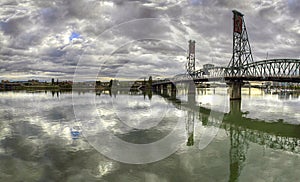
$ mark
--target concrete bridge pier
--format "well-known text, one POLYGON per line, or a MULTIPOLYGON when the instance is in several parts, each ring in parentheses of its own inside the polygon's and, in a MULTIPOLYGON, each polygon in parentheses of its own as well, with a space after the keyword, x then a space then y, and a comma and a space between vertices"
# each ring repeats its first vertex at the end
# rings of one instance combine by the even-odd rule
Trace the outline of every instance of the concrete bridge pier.
POLYGON ((157 93, 158 93, 158 85, 154 85, 153 87, 153 91, 157 93))
POLYGON ((173 83, 171 83, 171 98, 174 98, 175 100, 176 96, 176 85, 173 83))
POLYGON ((164 84, 162 85, 163 89, 163 95, 167 95, 168 87, 168 85, 166 84, 164 84))
POLYGON ((157 92, 157 86, 155 84, 153 87, 152 85, 152 90, 155 92, 157 92))
POLYGON ((156 90, 159 95, 161 92, 161 85, 157 85, 156 88, 157 86, 157 90, 156 90))
POLYGON ((249 95, 251 95, 251 85, 249 83, 249 95))
POLYGON ((155 89, 154 87, 156 93, 161 94, 161 85, 155 85, 155 89))
POLYGON ((229 86, 230 100, 241 100, 241 90, 243 83, 241 80, 236 80, 238 81, 232 81, 228 83, 229 86))
POLYGON ((242 116, 241 105, 241 100, 230 100, 230 116, 236 116, 240 117, 242 116))

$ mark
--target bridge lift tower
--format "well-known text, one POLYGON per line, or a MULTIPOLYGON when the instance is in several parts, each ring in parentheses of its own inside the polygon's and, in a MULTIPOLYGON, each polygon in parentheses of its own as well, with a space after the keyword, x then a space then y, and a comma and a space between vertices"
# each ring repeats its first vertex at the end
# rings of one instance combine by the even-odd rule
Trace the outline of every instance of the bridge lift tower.
POLYGON ((230 63, 229 61, 228 69, 226 73, 226 76, 231 77, 231 82, 230 80, 228 84, 230 87, 230 99, 233 100, 237 100, 241 99, 241 88, 243 84, 241 77, 246 74, 248 70, 245 69, 245 65, 246 65, 253 62, 253 58, 252 56, 251 49, 249 41, 243 14, 235 10, 233 10, 233 53, 230 63))
POLYGON ((188 60, 186 67, 188 75, 189 74, 193 79, 193 75, 195 74, 195 43, 197 43, 193 40, 189 40, 189 47, 187 60, 188 60))
POLYGON ((247 70, 244 70, 244 65, 248 64, 253 62, 253 58, 252 56, 251 49, 246 28, 245 22, 243 16, 245 16, 241 13, 233 9, 233 54, 228 66, 230 76, 240 76, 244 75, 247 70))

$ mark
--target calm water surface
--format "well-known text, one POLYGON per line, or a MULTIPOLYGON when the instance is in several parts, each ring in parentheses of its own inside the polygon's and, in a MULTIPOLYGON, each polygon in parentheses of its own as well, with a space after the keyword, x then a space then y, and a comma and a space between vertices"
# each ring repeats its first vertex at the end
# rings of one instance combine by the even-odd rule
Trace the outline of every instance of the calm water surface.
POLYGON ((165 95, 134 93, 125 94, 120 92, 112 93, 79 92, 73 93, 39 92, 32 93, 26 92, 0 92, 0 181, 131 181, 267 181, 300 181, 299 171, 300 167, 300 99, 298 94, 268 94, 258 89, 243 89, 242 103, 229 101, 225 87, 216 89, 196 89, 195 106, 191 107, 184 104, 189 99, 185 90, 178 91, 176 98, 165 95), (95 119, 89 125, 91 134, 94 130, 101 131, 101 127, 107 127, 115 136, 132 143, 141 144, 154 142, 164 137, 170 133, 178 120, 184 122, 184 127, 181 134, 184 140, 177 151, 165 159, 153 163, 136 165, 122 163, 108 158, 97 151, 81 133, 78 135, 71 132, 87 124, 76 120, 73 107, 78 106, 88 119, 97 116, 102 120, 95 119), (217 131, 215 137, 204 149, 200 150, 199 146, 201 135, 205 130, 211 128, 217 131), (221 113, 223 117, 215 119, 213 113, 221 113), (94 104, 96 109, 92 111, 88 110, 90 104, 94 104))

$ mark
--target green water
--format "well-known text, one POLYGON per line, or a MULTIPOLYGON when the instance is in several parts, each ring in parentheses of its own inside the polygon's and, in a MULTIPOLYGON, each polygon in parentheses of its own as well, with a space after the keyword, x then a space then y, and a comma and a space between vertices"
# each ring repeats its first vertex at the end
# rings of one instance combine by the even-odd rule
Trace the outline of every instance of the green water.
MULTIPOLYGON (((112 93, 76 92, 72 93, 40 92, 31 93, 25 92, 0 92, 0 181, 128 181, 258 181, 299 181, 300 157, 300 99, 298 94, 272 94, 256 89, 243 89, 242 102, 229 102, 225 87, 219 89, 198 89, 192 106, 186 91, 178 91, 176 97, 158 95, 153 93, 130 93, 118 92, 112 93), (177 137, 181 139, 174 153, 158 161, 144 164, 128 164, 111 159, 101 153, 89 138, 91 136, 100 137, 103 127, 107 127, 112 134, 122 140, 139 145, 158 141, 171 133, 178 122, 182 124, 177 137), (72 135, 73 128, 81 128, 79 135, 72 135), (79 120, 77 111, 81 113, 88 121, 79 120), (211 139, 203 138, 204 133, 213 134, 211 139), (89 105, 94 105, 91 110, 89 105)), ((145 159, 157 151, 147 151, 143 153, 145 159)), ((125 148, 120 155, 125 155, 125 148)), ((159 147, 169 147, 167 144, 159 147)))

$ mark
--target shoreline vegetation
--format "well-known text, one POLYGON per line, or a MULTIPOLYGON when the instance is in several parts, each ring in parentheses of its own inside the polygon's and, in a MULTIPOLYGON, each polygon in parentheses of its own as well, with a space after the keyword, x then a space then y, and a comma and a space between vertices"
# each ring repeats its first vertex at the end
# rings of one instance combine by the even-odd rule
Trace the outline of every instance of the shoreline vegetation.
MULTIPOLYGON (((0 91, 23 91, 21 90, 28 91, 62 91, 83 90, 90 90, 101 91, 120 90, 141 91, 148 90, 152 90, 152 86, 141 86, 121 87, 116 87, 118 86, 112 87, 108 87, 110 86, 105 87, 101 86, 102 87, 96 86, 69 86, 63 86, 63 87, 55 85, 56 86, 49 86, 38 85, 34 86, 17 86, 6 88, 0 88, 0 91)), ((243 88, 254 88, 272 90, 272 89, 282 91, 291 91, 300 92, 300 87, 281 87, 283 86, 271 87, 267 88, 254 85, 256 86, 243 86, 243 88)), ((196 88, 217 88, 221 86, 212 86, 208 85, 204 86, 199 85, 198 84, 196 88)))
MULTIPOLYGON (((109 82, 93 81, 82 82, 74 83, 71 81, 59 81, 58 78, 55 82, 53 78, 51 82, 42 82, 38 80, 19 81, 15 81, 11 82, 7 80, 2 80, 0 84, 0 91, 13 91, 18 90, 33 91, 60 91, 83 90, 107 91, 114 90, 120 90, 141 91, 152 90, 152 77, 150 76, 148 80, 144 79, 145 80, 131 81, 126 81, 110 80, 109 82)), ((246 83, 242 88, 256 88, 269 90, 284 91, 289 91, 300 92, 300 88, 299 84, 283 83, 271 83, 268 82, 259 84, 246 83)), ((209 88, 226 87, 226 84, 212 83, 200 83, 196 84, 196 88, 209 88)))
POLYGON ((14 81, 2 80, 0 84, 0 91, 16 91, 20 90, 31 91, 60 91, 83 90, 93 90, 97 91, 118 90, 147 90, 152 89, 152 80, 151 75, 148 81, 144 80, 134 81, 123 81, 121 82, 117 80, 111 80, 108 82, 94 81, 78 82, 74 83, 71 81, 61 81, 52 79, 52 82, 43 82, 38 80, 18 81, 14 81))

